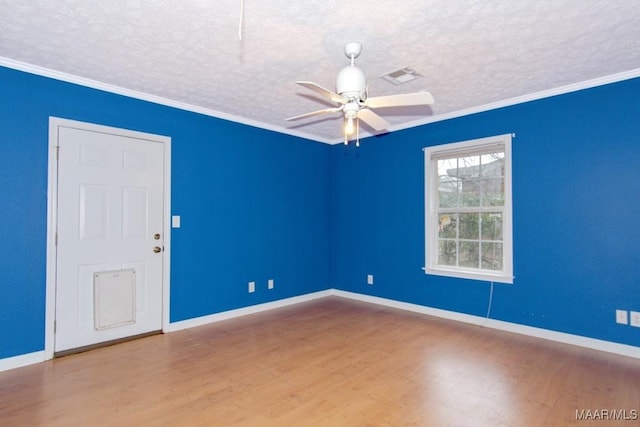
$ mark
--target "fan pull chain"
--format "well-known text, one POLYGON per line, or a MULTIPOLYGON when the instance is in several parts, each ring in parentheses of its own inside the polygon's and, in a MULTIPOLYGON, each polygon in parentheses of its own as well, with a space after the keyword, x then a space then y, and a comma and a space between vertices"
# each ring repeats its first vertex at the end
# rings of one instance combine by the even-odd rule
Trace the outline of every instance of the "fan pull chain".
POLYGON ((240 18, 239 23, 238 34, 239 40, 242 40, 242 35, 244 16, 244 0, 240 0, 240 18))

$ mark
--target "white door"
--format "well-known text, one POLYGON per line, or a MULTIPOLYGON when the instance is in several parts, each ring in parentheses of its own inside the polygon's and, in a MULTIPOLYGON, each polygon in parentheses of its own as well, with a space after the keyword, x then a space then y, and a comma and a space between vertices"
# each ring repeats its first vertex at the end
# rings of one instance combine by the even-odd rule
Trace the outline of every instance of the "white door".
POLYGON ((53 348, 56 352, 160 330, 162 326, 164 213, 163 162, 163 143, 144 138, 91 130, 60 126, 58 132, 57 244, 56 249, 55 343, 53 348))

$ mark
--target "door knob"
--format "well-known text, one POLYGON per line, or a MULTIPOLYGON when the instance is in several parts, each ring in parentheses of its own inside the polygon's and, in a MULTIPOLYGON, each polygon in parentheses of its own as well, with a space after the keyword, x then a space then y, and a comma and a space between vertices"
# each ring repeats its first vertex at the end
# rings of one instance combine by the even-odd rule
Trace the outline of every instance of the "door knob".
POLYGON ((161 237, 162 236, 158 233, 156 233, 155 235, 154 233, 154 238, 155 240, 159 240, 161 237))
POLYGON ((154 253, 158 253, 162 251, 163 250, 159 247, 157 246, 153 248, 153 251, 154 253))

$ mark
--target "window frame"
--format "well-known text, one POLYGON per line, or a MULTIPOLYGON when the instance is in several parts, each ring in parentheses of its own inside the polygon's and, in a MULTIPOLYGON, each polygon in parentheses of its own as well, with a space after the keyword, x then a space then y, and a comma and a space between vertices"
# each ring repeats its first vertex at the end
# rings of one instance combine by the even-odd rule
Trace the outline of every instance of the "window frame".
MULTIPOLYGON (((424 177, 425 205, 425 274, 513 284, 513 249, 512 186, 512 158, 511 151, 512 133, 494 136, 433 146, 423 148, 424 156, 425 173, 424 177), (439 181, 437 163, 438 159, 478 154, 486 151, 495 151, 496 148, 504 148, 504 200, 502 225, 503 263, 501 272, 480 268, 473 268, 454 266, 446 266, 437 264, 439 248, 438 243, 438 201, 438 185, 439 181)), ((465 212, 465 208, 461 208, 460 212, 465 212)))

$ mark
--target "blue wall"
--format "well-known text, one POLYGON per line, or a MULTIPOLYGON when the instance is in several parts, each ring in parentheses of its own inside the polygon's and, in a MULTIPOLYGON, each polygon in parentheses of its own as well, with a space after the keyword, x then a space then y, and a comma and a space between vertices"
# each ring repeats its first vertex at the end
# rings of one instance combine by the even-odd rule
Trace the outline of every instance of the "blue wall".
POLYGON ((640 310, 640 102, 640 78, 431 124, 364 140, 360 148, 333 146, 332 173, 334 181, 332 208, 332 231, 334 235, 331 266, 332 283, 335 288, 480 316, 487 314, 490 283, 425 275, 421 269, 424 264, 424 180, 423 147, 514 132, 513 152, 514 285, 495 284, 491 317, 500 320, 632 345, 640 346, 640 329, 615 323, 615 309, 640 310), (374 286, 366 284, 366 274, 374 274, 374 286))
POLYGON ((182 216, 182 227, 172 231, 171 298, 171 322, 325 289, 329 286, 329 254, 330 146, 104 92, 0 67, 0 255, 0 359, 44 349, 48 132, 49 115, 163 135, 172 136, 172 213, 182 216), (247 281, 257 280, 257 293, 247 294, 247 281), (270 277, 276 280, 275 290, 267 291, 266 283, 270 277))
POLYGON ((171 321, 177 321, 334 287, 479 316, 487 314, 489 283, 423 275, 424 243, 423 147, 505 133, 517 133, 513 143, 514 285, 495 284, 491 318, 622 343, 640 346, 640 329, 615 324, 614 309, 640 310, 638 246, 640 230, 635 224, 640 215, 640 78, 401 131, 362 141, 361 147, 321 144, 0 67, 0 359, 44 350, 48 117, 53 116, 172 136, 172 213, 182 217, 182 227, 172 231, 171 321), (247 281, 257 280, 258 292, 247 294, 247 281), (266 291, 266 280, 276 279, 276 289, 266 291), (366 274, 375 275, 375 285, 366 286, 366 274))

